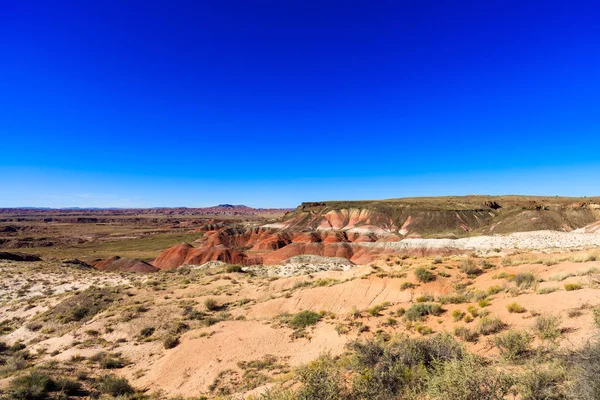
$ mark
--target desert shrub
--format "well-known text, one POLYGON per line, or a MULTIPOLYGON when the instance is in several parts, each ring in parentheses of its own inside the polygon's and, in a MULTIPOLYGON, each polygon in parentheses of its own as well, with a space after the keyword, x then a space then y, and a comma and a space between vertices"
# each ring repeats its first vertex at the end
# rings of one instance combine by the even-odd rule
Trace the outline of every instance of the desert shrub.
POLYGON ((323 355, 308 365, 298 369, 296 375, 301 384, 296 395, 299 400, 321 399, 326 400, 337 400, 342 398, 343 390, 343 386, 342 375, 333 358, 328 355, 323 355))
POLYGON ((424 283, 434 281, 436 278, 434 274, 422 267, 420 267, 415 269, 414 274, 418 281, 424 283))
POLYGON ((8 392, 13 399, 24 400, 41 400, 46 398, 49 392, 56 390, 56 385, 53 379, 47 374, 34 370, 25 375, 15 378, 10 382, 8 392))
POLYGON ((502 291, 502 287, 498 285, 494 285, 487 288, 486 292, 488 296, 492 296, 501 292, 502 291))
POLYGON ((414 300, 418 303, 430 302, 434 301, 434 297, 431 295, 420 295, 414 300))
POLYGON ((510 361, 514 361, 519 359, 526 355, 530 350, 533 339, 531 335, 524 331, 510 330, 503 334, 497 335, 494 339, 494 343, 499 350, 501 356, 505 359, 510 361))
POLYGON ((81 383, 75 380, 66 378, 60 378, 55 380, 55 385, 58 390, 67 395, 76 395, 82 391, 82 387, 81 383))
POLYGON ((468 275, 477 275, 481 273, 482 271, 481 269, 477 267, 473 261, 469 259, 465 259, 467 260, 463 260, 459 268, 461 272, 462 272, 468 275))
POLYGON ((462 311, 458 310, 453 310, 452 315, 453 321, 456 322, 460 321, 465 315, 466 314, 462 311))
POLYGON ((573 398, 578 399, 600 399, 600 341, 596 340, 585 344, 578 352, 572 354, 569 360, 569 366, 573 374, 574 383, 571 387, 573 398))
POLYGON ((471 356, 463 359, 455 359, 445 363, 440 364, 436 372, 431 378, 428 385, 428 394, 432 400, 472 400, 476 399, 497 400, 503 400, 508 395, 513 384, 513 380, 510 376, 487 365, 481 360, 475 357, 471 356))
POLYGON ((454 335, 465 341, 470 342, 476 342, 478 337, 477 331, 473 331, 468 328, 464 326, 454 327, 454 335))
POLYGON ((103 358, 100 362, 100 366, 104 369, 117 369, 122 368, 124 367, 124 363, 121 358, 111 357, 105 357, 107 358, 103 358))
POLYGON ((169 335, 163 340, 163 345, 165 349, 171 349, 175 347, 179 344, 179 336, 169 335))
POLYGON ((207 314, 201 311, 199 311, 195 309, 191 306, 186 306, 183 311, 183 315, 189 320, 203 320, 207 315, 207 314))
POLYGON ((561 273, 555 274, 549 277, 550 282, 551 281, 555 281, 559 282, 571 277, 576 276, 572 273, 568 272, 565 272, 561 273))
POLYGON ((576 283, 568 283, 564 285, 565 290, 568 291, 573 291, 581 289, 582 287, 580 284, 576 283))
POLYGON ((443 262, 443 258, 440 256, 436 257, 435 257, 432 263, 435 264, 441 264, 443 262))
POLYGON ((490 301, 487 299, 482 299, 478 301, 478 303, 479 307, 483 308, 488 306, 489 304, 490 306, 490 301))
POLYGON ((424 336, 433 333, 433 329, 427 326, 426 326, 419 323, 415 325, 415 331, 420 334, 424 336))
POLYGON ((534 329, 540 339, 545 340, 554 340, 558 338, 561 334, 560 323, 560 319, 558 316, 550 315, 541 315, 536 318, 534 325, 534 329))
POLYGON ((309 326, 315 325, 322 318, 321 314, 311 311, 302 311, 292 316, 288 324, 293 328, 298 329, 302 329, 309 326))
POLYGON ((442 314, 444 310, 439 304, 431 303, 419 303, 413 305, 405 311, 404 317, 409 321, 418 321, 423 320, 425 316, 431 315, 438 316, 442 314))
POLYGON ((480 334, 484 335, 488 335, 497 333, 503 329, 504 329, 505 325, 498 317, 490 316, 485 316, 479 320, 477 329, 480 334))
POLYGON ((552 293, 558 290, 558 288, 556 287, 547 287, 536 290, 538 291, 536 292, 541 295, 546 294, 552 293))
POLYGON ((36 332, 42 329, 43 326, 44 325, 39 322, 35 321, 28 323, 26 326, 27 329, 31 331, 36 332))
POLYGON ((526 311, 526 309, 522 306, 519 304, 515 302, 512 303, 507 305, 507 309, 509 313, 522 313, 526 311))
POLYGON ((225 269, 226 272, 229 273, 242 273, 244 272, 241 265, 228 265, 225 269))
POLYGON ((439 334, 431 337, 420 339, 412 339, 406 336, 400 336, 387 343, 380 340, 371 340, 364 342, 351 342, 348 346, 351 351, 350 364, 355 373, 352 379, 349 399, 367 399, 384 400, 396 398, 404 398, 415 391, 422 391, 425 387, 429 372, 434 370, 435 364, 463 357, 465 353, 462 346, 447 334, 439 334))
POLYGON ((472 296, 467 294, 448 294, 450 295, 441 296, 438 298, 438 302, 442 304, 459 304, 466 303, 470 301, 472 296))
POLYGON ((219 306, 215 299, 211 299, 213 298, 209 298, 205 300, 204 303, 205 308, 209 311, 217 311, 219 310, 219 306))
POLYGON ((490 269, 495 267, 495 264, 487 260, 482 260, 480 263, 480 267, 485 270, 490 269))
POLYGON ((142 329, 141 330, 139 336, 143 338, 147 338, 151 336, 155 331, 155 328, 153 327, 146 327, 142 329))
POLYGON ((124 396, 132 394, 135 392, 127 380, 127 379, 119 377, 112 375, 105 375, 96 382, 95 387, 100 393, 115 396, 124 396))
POLYGON ((476 307, 472 305, 469 305, 467 308, 467 310, 471 315, 474 318, 478 316, 479 314, 479 313, 476 307))
POLYGON ((380 304, 379 304, 369 308, 367 311, 371 316, 380 316, 382 311, 384 311, 388 306, 389 308, 389 303, 382 303, 380 304))
MULTIPOLYGON (((516 387, 516 391, 520 399, 525 400, 563 400, 569 398, 565 392, 565 387, 564 383, 567 378, 565 368, 557 363, 553 362, 546 365, 534 364, 526 365, 523 373, 518 376, 516 387)), ((587 397, 580 397, 583 399, 587 397)))
POLYGON ((537 279, 535 275, 533 273, 529 272, 520 272, 515 275, 512 279, 512 280, 519 288, 524 289, 528 289, 532 287, 537 283, 537 279))
POLYGON ((596 306, 592 311, 594 322, 597 328, 600 328, 600 306, 596 306))
POLYGON ((404 282, 400 285, 400 289, 403 290, 411 289, 416 287, 418 286, 410 282, 404 282))

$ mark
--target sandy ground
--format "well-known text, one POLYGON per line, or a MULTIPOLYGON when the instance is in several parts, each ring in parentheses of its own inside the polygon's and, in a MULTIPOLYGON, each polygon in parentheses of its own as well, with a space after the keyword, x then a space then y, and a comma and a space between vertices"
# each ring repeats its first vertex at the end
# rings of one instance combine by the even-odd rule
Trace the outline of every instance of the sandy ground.
MULTIPOLYGON (((1 338, 8 344, 24 342, 32 353, 40 353, 39 362, 51 360, 69 363, 73 356, 89 357, 101 351, 120 353, 129 363, 124 368, 111 371, 128 378, 133 385, 164 397, 211 395, 211 387, 226 371, 243 376, 239 362, 257 360, 271 354, 289 370, 313 360, 323 353, 341 354, 349 340, 373 338, 377 333, 420 335, 413 324, 407 324, 398 313, 399 308, 407 309, 418 302, 421 295, 436 298, 457 292, 457 285, 465 285, 469 292, 485 291, 499 285, 499 293, 488 296, 489 304, 482 308, 473 298, 469 303, 444 305, 445 312, 438 317, 430 316, 420 323, 435 332, 452 332, 456 326, 476 327, 480 318, 468 323, 463 320, 455 322, 452 316, 454 309, 467 313, 468 305, 499 317, 509 329, 531 330, 537 315, 552 314, 560 317, 563 333, 560 346, 575 348, 590 338, 593 333, 592 307, 600 305, 599 287, 594 279, 600 266, 591 253, 577 252, 548 254, 523 252, 519 254, 481 258, 450 256, 439 258, 390 256, 369 266, 354 266, 345 270, 339 268, 296 276, 252 276, 246 273, 223 273, 222 266, 187 271, 142 275, 103 273, 91 270, 66 270, 57 265, 29 265, 25 263, 3 263, 0 267, 3 278, 4 302, 0 309, 0 321, 20 317, 19 326, 1 338), (48 323, 40 330, 33 331, 26 326, 71 296, 70 288, 84 289, 91 286, 122 287, 120 300, 84 323, 44 333, 48 323), (185 306, 206 313, 205 302, 208 298, 223 306, 227 316, 210 327, 185 318, 185 306), (282 320, 282 314, 294 314, 306 310, 321 312, 324 318, 298 335, 282 320), (181 333, 179 346, 166 350, 161 342, 180 321, 189 324, 189 331, 181 333), (518 290, 509 277, 521 272, 532 272, 538 280, 534 287, 518 290), (467 277, 459 268, 465 261, 480 265, 484 260, 490 267, 476 276, 467 277), (419 283, 413 271, 418 267, 426 268, 437 277, 433 282, 419 283), (526 309, 523 313, 508 313, 507 305, 516 302, 526 309), (151 326, 155 332, 147 339, 139 338, 140 331, 151 326), (565 291, 565 283, 580 283, 581 290, 565 291), (538 295, 537 289, 556 287, 556 292, 538 295), (382 305, 381 311, 372 315, 368 310, 377 305, 382 305), (55 289, 52 293, 45 291, 49 286, 55 289), (142 306, 144 311, 132 312, 142 306), (410 282, 414 287, 404 288, 410 282)), ((488 337, 482 337, 475 343, 464 343, 470 350, 493 357, 498 356, 488 337)), ((283 372, 269 375, 269 379, 286 380, 283 372)), ((261 387, 247 391, 260 392, 261 387)))

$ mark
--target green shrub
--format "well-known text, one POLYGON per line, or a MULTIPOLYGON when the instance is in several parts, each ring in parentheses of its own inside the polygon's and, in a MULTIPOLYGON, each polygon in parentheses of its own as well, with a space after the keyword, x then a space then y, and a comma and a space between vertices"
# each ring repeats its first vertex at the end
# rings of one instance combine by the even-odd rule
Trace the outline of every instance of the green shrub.
MULTIPOLYGON (((567 374, 563 366, 554 362, 545 365, 535 364, 525 365, 525 371, 517 377, 516 391, 521 400, 562 400, 572 398, 566 393, 566 388, 564 383, 567 379, 567 374)), ((572 397, 579 399, 591 399, 595 397, 572 397)))
POLYGON ((350 387, 350 393, 340 395, 337 399, 366 399, 381 400, 409 398, 415 390, 421 391, 425 387, 429 373, 433 371, 438 363, 464 357, 463 347, 451 337, 445 334, 439 334, 421 339, 413 339, 406 336, 397 337, 386 343, 380 340, 371 340, 364 342, 352 342, 347 346, 351 352, 349 362, 354 372, 350 387))
POLYGON ((213 299, 211 298, 209 298, 205 300, 204 303, 205 308, 209 311, 218 311, 220 307, 219 306, 217 302, 213 299))
POLYGON ((472 260, 469 259, 463 260, 459 268, 461 272, 462 272, 468 275, 478 275, 483 272, 482 271, 482 270, 478 268, 472 260))
POLYGON ((297 329, 302 329, 309 326, 315 325, 322 318, 321 314, 311 311, 303 311, 294 315, 291 319, 289 323, 292 328, 297 329))
POLYGON ((154 334, 155 328, 153 327, 146 327, 141 330, 139 336, 143 338, 146 338, 152 336, 153 332, 154 334))
POLYGON ((334 360, 330 355, 323 355, 308 365, 298 369, 296 375, 301 384, 296 395, 298 399, 307 400, 312 399, 335 400, 341 399, 344 392, 342 377, 341 373, 334 360))
POLYGON ((568 291, 573 291, 581 289, 582 287, 580 284, 576 283, 568 283, 564 285, 565 290, 568 291))
POLYGON ((115 357, 104 357, 100 362, 100 364, 101 368, 106 369, 117 369, 122 368, 124 367, 124 363, 122 359, 115 357))
POLYGON ((557 339, 561 334, 560 323, 560 319, 558 316, 548 315, 541 315, 536 318, 534 325, 534 329, 540 339, 545 340, 549 340, 551 341, 557 339))
POLYGON ((572 371, 574 383, 571 387, 572 393, 574 399, 600 399, 600 341, 597 339, 587 343, 577 352, 573 353, 568 361, 571 372, 572 371))
POLYGON ((472 305, 469 305, 467 308, 467 310, 471 315, 474 319, 475 318, 477 317, 479 313, 476 307, 472 305))
POLYGON ((519 288, 524 289, 528 289, 532 287, 537 284, 537 279, 535 275, 533 273, 529 272, 520 272, 515 275, 512 279, 512 280, 519 288))
POLYGON ((238 265, 228 265, 225 269, 226 272, 229 273, 244 273, 242 266, 238 265))
POLYGON ((483 335, 488 335, 497 333, 503 329, 504 329, 505 325, 498 317, 490 316, 485 316, 479 320, 478 327, 478 332, 483 335))
POLYGON ((419 267, 415 269, 414 274, 419 282, 425 283, 428 282, 434 281, 436 278, 434 274, 422 267, 419 267))
POLYGON ((96 382, 95 388, 102 394, 106 394, 114 396, 124 396, 132 394, 135 392, 127 380, 127 379, 119 377, 112 375, 105 375, 96 382))
POLYGON ((504 400, 509 393, 513 383, 513 379, 507 374, 488 366, 476 357, 471 356, 463 359, 457 359, 441 364, 435 374, 431 378, 428 384, 428 393, 431 400, 473 400, 477 399, 496 400, 504 400))
POLYGON ((55 380, 56 389, 67 395, 77 395, 82 391, 82 387, 81 383, 75 380, 66 378, 60 378, 55 380))
POLYGON ((400 290, 404 290, 411 289, 416 287, 418 286, 410 282, 403 282, 400 286, 400 290))
POLYGON ((483 308, 486 307, 491 304, 489 300, 487 299, 481 299, 483 300, 479 300, 478 303, 479 307, 483 308))
POLYGON ((492 296, 501 292, 502 291, 502 287, 498 285, 494 285, 487 288, 486 292, 488 296, 492 296))
POLYGON ((423 295, 419 296, 414 300, 418 303, 430 302, 434 301, 434 297, 431 295, 423 295))
POLYGON ((596 306, 592 311, 594 322, 597 328, 600 328, 600 306, 596 306))
POLYGON ((511 303, 512 304, 507 305, 507 309, 509 313, 523 313, 527 310, 524 307, 519 304, 515 302, 511 303))
POLYGON ((460 338, 465 341, 470 342, 476 342, 478 337, 478 336, 477 332, 473 331, 468 328, 464 326, 454 327, 454 335, 460 338))
POLYGON ((441 296, 438 298, 438 302, 442 304, 459 304, 466 303, 470 301, 472 296, 471 295, 463 294, 448 294, 450 295, 441 296))
POLYGON ((462 311, 458 310, 453 310, 452 315, 453 321, 456 322, 462 320, 465 315, 466 314, 462 311))
POLYGON ((389 308, 389 303, 382 303, 369 308, 367 311, 371 316, 380 316, 382 311, 384 311, 388 306, 389 308))
POLYGON ((41 372, 34 370, 25 375, 13 379, 9 385, 8 392, 13 399, 26 400, 41 400, 46 398, 49 392, 56 390, 56 384, 50 376, 41 372))
POLYGON ((178 336, 170 335, 163 340, 163 345, 165 349, 171 349, 179 345, 179 338, 178 336))
POLYGON ((404 317, 409 321, 418 321, 423 320, 425 316, 431 315, 438 316, 442 314, 444 310, 439 304, 431 303, 419 303, 413 305, 405 311, 404 317))
POLYGON ((529 352, 533 338, 527 332, 523 331, 510 330, 503 334, 497 335, 494 339, 494 343, 499 350, 501 356, 506 360, 513 361, 520 359, 529 352))
POLYGON ((547 287, 536 290, 538 291, 536 292, 541 295, 546 294, 552 293, 558 290, 558 288, 554 287, 547 287))

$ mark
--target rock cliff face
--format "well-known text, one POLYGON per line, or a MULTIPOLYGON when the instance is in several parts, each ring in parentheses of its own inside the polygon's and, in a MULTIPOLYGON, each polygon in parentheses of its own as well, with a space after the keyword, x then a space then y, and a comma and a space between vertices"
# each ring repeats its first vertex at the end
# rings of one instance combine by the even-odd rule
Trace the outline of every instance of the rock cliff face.
POLYGON ((546 230, 568 232, 589 226, 588 231, 599 231, 597 223, 600 218, 599 199, 577 202, 573 199, 507 196, 501 197, 479 196, 459 197, 405 199, 378 201, 304 203, 278 221, 258 227, 208 225, 204 227, 205 235, 193 244, 180 244, 163 251, 152 264, 161 269, 171 269, 186 264, 201 264, 212 261, 249 265, 260 264, 278 264, 291 257, 305 255, 345 258, 359 264, 369 263, 380 256, 400 251, 411 254, 447 254, 456 250, 450 247, 433 245, 427 240, 419 248, 418 241, 406 246, 400 244, 408 239, 454 239, 472 236, 546 230))

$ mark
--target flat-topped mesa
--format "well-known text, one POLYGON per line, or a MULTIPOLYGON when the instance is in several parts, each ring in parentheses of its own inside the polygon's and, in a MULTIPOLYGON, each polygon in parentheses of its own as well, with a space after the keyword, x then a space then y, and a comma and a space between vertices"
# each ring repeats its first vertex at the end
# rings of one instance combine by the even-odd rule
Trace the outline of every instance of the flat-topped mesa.
POLYGON ((274 228, 296 230, 346 230, 358 228, 379 234, 391 233, 415 237, 463 237, 475 234, 506 233, 549 229, 567 231, 580 228, 600 219, 600 198, 576 198, 521 196, 456 196, 452 197, 411 198, 370 201, 335 201, 303 203, 293 211, 288 213, 277 222, 265 225, 274 228))

